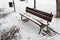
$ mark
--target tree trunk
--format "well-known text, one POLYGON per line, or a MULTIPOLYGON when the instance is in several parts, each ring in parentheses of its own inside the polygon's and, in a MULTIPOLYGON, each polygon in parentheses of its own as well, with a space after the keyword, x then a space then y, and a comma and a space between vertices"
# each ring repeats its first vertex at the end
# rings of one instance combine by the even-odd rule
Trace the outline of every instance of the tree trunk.
POLYGON ((60 0, 56 0, 57 10, 56 16, 59 17, 60 17, 60 0))

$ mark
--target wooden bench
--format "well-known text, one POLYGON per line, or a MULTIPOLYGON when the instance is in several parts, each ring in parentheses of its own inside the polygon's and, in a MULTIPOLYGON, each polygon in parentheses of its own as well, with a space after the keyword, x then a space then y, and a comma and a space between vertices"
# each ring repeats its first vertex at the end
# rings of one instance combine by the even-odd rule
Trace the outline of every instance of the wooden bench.
POLYGON ((40 29, 39 34, 40 34, 43 28, 46 27, 47 27, 47 31, 49 29, 51 29, 53 32, 58 33, 52 29, 49 27, 48 28, 49 22, 51 22, 53 16, 52 13, 48 13, 46 12, 40 11, 36 9, 28 7, 26 7, 26 12, 35 16, 47 21, 47 25, 43 23, 38 20, 31 17, 23 13, 24 14, 20 13, 21 17, 21 20, 23 20, 22 16, 23 17, 25 17, 33 22, 38 25, 39 25, 40 29))
MULTIPOLYGON (((53 16, 51 12, 50 14, 42 11, 37 10, 33 8, 26 7, 26 12, 27 12, 38 17, 43 19, 47 21, 47 29, 48 27, 48 22, 51 22, 53 16)), ((39 21, 41 24, 40 28, 41 27, 42 28, 46 26, 46 25, 39 21), (43 27, 43 25, 44 25, 44 26, 43 27)), ((40 33, 42 29, 40 29, 39 35, 40 33)), ((38 20, 37 19, 37 21, 38 21, 38 20)))

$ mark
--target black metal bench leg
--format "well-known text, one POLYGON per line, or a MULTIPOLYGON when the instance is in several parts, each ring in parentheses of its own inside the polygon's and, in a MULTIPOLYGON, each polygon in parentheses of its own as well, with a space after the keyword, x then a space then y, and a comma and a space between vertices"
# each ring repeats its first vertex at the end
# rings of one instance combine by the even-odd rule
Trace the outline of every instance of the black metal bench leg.
POLYGON ((43 28, 41 26, 38 34, 40 34, 43 28))
POLYGON ((23 20, 23 15, 21 13, 21 20, 23 20))
POLYGON ((29 21, 29 19, 23 15, 21 13, 21 20, 27 22, 29 21), (24 16, 26 19, 23 19, 24 16))

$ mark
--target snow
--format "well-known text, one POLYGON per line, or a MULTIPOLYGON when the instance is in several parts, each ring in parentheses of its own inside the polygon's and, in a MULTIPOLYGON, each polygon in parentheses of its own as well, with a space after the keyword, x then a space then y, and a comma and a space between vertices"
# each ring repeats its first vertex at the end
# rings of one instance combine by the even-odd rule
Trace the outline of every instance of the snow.
MULTIPOLYGON (((25 12, 25 10, 26 6, 33 7, 35 7, 33 5, 33 1, 35 0, 28 0, 24 2, 20 2, 20 0, 15 0, 15 5, 16 3, 15 7, 16 5, 16 11, 15 13, 13 7, 11 8, 9 7, 8 2, 11 2, 13 0, 0 0, 0 8, 4 10, 0 12, 0 15, 1 13, 0 18, 0 34, 6 31, 8 31, 11 27, 16 25, 16 26, 20 28, 20 32, 16 34, 16 39, 12 39, 14 40, 18 39, 16 40, 60 40, 60 35, 57 34, 53 36, 48 36, 50 37, 43 36, 40 34, 38 34, 39 30, 39 26, 30 21, 26 22, 23 22, 21 19, 21 17, 19 13, 20 13, 20 9, 24 14, 25 12), (6 14, 6 16, 2 17, 1 15, 4 15, 2 14, 6 14), (30 1, 31 1, 31 2, 30 3, 30 1), (2 2, 2 3, 1 4, 1 2, 2 2)), ((41 0, 39 1, 37 0, 37 7, 36 9, 41 10, 46 12, 50 12, 48 13, 52 12, 55 17, 56 14, 56 1, 55 0, 51 0, 47 1, 49 0, 44 1, 46 0, 41 0)), ((53 17, 52 21, 49 26, 50 27, 59 33, 60 33, 59 29, 60 31, 60 18, 57 18, 53 17)), ((0 35, 0 36, 1 36, 2 35, 0 35)))

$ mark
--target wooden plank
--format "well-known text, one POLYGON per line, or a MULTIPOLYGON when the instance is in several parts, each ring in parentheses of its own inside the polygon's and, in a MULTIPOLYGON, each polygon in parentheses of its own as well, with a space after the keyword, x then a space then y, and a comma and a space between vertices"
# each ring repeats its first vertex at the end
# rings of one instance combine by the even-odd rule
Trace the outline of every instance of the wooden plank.
POLYGON ((27 18, 36 24, 40 26, 38 27, 43 27, 47 25, 45 24, 44 24, 41 22, 33 18, 32 18, 25 14, 19 13, 21 15, 27 18))
POLYGON ((53 17, 52 13, 48 14, 50 13, 44 12, 33 8, 27 7, 26 6, 26 10, 29 9, 38 13, 49 17, 52 18, 53 17))
POLYGON ((49 17, 42 14, 40 14, 35 11, 29 10, 31 9, 26 9, 26 13, 27 12, 34 15, 43 19, 49 22, 51 22, 52 18, 49 18, 49 17))

